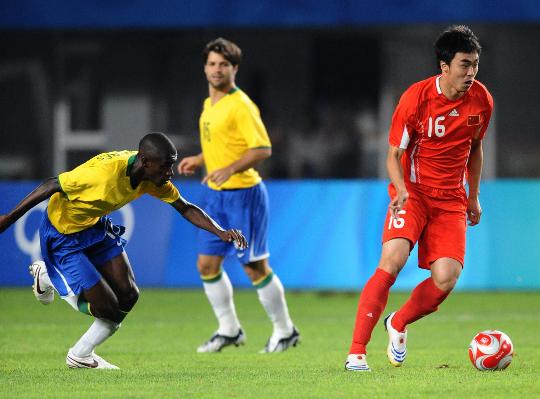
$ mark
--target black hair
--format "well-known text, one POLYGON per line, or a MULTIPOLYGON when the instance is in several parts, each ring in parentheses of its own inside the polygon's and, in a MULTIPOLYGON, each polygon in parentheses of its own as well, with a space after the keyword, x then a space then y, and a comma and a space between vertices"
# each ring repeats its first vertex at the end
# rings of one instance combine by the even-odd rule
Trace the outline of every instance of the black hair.
POLYGON ((472 53, 476 52, 479 56, 482 48, 477 37, 470 28, 464 25, 453 25, 446 29, 437 39, 434 44, 437 61, 437 68, 440 69, 440 62, 442 61, 449 66, 456 53, 460 52, 465 53, 472 53))
POLYGON ((146 134, 140 141, 139 144, 139 152, 143 153, 146 157, 154 159, 160 159, 170 156, 168 155, 176 154, 176 147, 172 142, 165 134, 158 132, 146 134))
POLYGON ((206 65, 206 63, 210 52, 214 52, 220 54, 228 61, 234 66, 236 66, 240 64, 242 60, 242 52, 240 48, 234 43, 230 41, 220 37, 208 43, 205 47, 203 51, 203 60, 206 65))

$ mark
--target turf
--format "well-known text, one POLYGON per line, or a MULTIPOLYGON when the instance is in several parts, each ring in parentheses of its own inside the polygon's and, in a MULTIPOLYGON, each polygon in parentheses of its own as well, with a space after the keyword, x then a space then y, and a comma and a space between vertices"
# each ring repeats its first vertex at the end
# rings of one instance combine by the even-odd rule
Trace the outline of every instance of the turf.
MULTIPOLYGON (((119 371, 95 370, 69 370, 64 363, 67 350, 87 328, 92 319, 74 311, 59 299, 47 307, 37 303, 29 289, 0 289, 0 397, 79 398, 191 398, 322 398, 381 397, 424 398, 428 397, 521 398, 540 397, 539 370, 540 293, 458 293, 451 295, 438 312, 409 327, 408 357, 403 367, 395 369, 388 364, 385 353, 386 335, 379 322, 369 348, 369 362, 373 373, 344 372, 343 365, 350 341, 358 294, 304 293, 288 293, 290 312, 302 334, 302 344, 283 354, 263 355, 259 353, 270 333, 270 325, 253 291, 237 291, 235 298, 239 314, 248 337, 247 345, 239 348, 228 348, 218 354, 196 354, 195 347, 211 335, 216 326, 213 315, 202 291, 144 289, 138 303, 117 334, 99 348, 99 355, 121 367, 119 371), (516 353, 510 368, 501 372, 479 372, 472 368, 467 353, 468 344, 476 332, 493 328, 502 330, 512 338, 516 353)), ((392 292, 387 310, 394 309, 407 299, 404 294, 392 292)))

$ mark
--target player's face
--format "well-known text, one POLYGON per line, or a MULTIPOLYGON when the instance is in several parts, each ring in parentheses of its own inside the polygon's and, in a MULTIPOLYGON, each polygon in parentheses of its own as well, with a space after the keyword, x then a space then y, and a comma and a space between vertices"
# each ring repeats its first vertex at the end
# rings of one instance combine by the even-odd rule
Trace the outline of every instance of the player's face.
POLYGON ((174 153, 160 159, 153 160, 149 160, 146 165, 147 171, 148 180, 152 181, 156 186, 161 186, 167 183, 171 179, 174 174, 173 167, 177 159, 177 155, 178 154, 174 153))
POLYGON ((442 71, 447 81, 453 89, 459 93, 464 93, 471 87, 478 72, 479 60, 478 52, 468 53, 457 52, 449 65, 442 63, 442 71))
POLYGON ((206 77, 210 85, 214 88, 221 91, 230 89, 234 84, 235 76, 239 66, 234 66, 220 54, 215 52, 211 51, 208 56, 204 69, 206 77))

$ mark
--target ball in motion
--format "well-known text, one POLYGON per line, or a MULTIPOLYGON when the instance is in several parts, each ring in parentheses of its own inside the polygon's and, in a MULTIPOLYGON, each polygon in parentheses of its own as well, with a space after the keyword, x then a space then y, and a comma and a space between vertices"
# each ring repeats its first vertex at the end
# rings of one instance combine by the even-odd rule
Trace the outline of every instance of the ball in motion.
POLYGON ((494 370, 502 370, 509 366, 513 357, 513 345, 509 337, 503 332, 496 330, 486 330, 475 335, 469 346, 468 350, 470 359, 475 368, 481 371, 494 370))

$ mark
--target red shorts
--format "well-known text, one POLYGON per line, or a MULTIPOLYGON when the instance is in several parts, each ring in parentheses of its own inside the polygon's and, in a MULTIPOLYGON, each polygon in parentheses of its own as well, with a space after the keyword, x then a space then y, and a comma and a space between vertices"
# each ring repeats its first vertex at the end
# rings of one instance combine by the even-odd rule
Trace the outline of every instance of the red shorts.
MULTIPOLYGON (((412 249, 418 241, 418 258, 419 268, 430 269, 431 263, 442 257, 449 257, 457 260, 463 265, 464 261, 467 219, 466 215, 467 203, 466 193, 464 189, 448 190, 438 189, 416 184, 412 187, 407 186, 409 197, 397 218, 391 217, 391 211, 387 212, 383 233, 383 243, 395 238, 404 238, 410 241, 412 249)), ((394 198, 396 192, 392 184, 389 188, 390 199, 394 198)))

